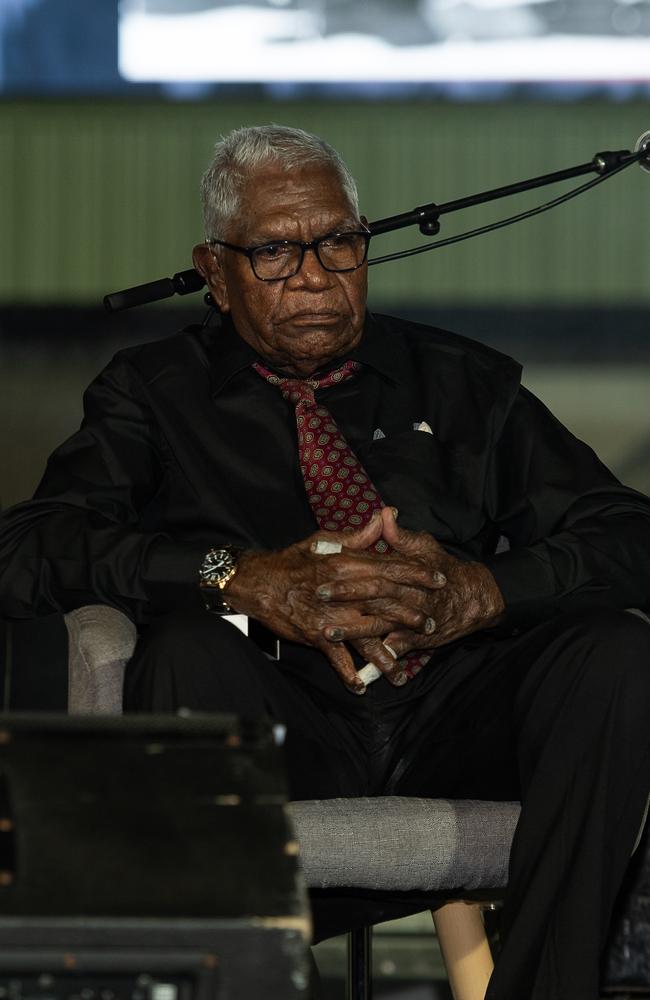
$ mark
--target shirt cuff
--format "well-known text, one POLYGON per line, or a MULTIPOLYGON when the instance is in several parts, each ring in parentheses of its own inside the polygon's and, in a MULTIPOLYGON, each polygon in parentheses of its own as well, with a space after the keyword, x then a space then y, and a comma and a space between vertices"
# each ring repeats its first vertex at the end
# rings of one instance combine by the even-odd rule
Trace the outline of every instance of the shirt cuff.
POLYGON ((527 548, 505 551, 482 560, 494 577, 503 597, 505 605, 504 623, 511 626, 539 621, 552 615, 557 611, 557 583, 554 570, 549 560, 539 553, 527 548))
POLYGON ((141 577, 151 610, 153 614, 161 614, 173 610, 188 608, 203 608, 203 603, 199 589, 199 569, 206 552, 210 547, 210 542, 180 542, 161 537, 149 546, 141 566, 141 577))

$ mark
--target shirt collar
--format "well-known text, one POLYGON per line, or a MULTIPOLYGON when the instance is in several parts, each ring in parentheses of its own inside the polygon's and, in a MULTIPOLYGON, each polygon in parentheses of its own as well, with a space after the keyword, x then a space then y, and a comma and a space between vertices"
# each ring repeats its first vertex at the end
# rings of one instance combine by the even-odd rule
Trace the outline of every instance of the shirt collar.
POLYGON ((215 327, 210 330, 211 341, 209 351, 211 383, 211 392, 214 396, 228 383, 233 376, 245 369, 250 368, 254 361, 259 360, 257 352, 244 340, 239 336, 229 315, 221 314, 219 318, 219 326, 215 327))
MULTIPOLYGON (((354 360, 375 370, 381 377, 394 384, 400 383, 406 375, 404 351, 401 341, 382 324, 367 310, 362 339, 351 353, 336 360, 334 367, 349 359, 354 360)), ((268 364, 250 345, 239 336, 229 315, 223 313, 220 318, 220 326, 211 330, 210 359, 212 394, 216 395, 234 375, 243 370, 251 367, 254 361, 260 361, 264 364, 268 364)))
POLYGON ((401 339, 383 325, 380 320, 367 310, 362 338, 358 345, 350 354, 350 358, 372 368, 384 379, 394 384, 398 384, 407 377, 407 360, 404 347, 401 339))

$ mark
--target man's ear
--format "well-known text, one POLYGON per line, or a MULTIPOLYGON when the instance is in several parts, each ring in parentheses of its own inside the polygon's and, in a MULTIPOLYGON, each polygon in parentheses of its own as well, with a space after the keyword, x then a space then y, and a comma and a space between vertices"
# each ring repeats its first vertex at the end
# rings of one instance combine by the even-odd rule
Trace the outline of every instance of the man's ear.
POLYGON ((222 313, 226 313, 230 311, 228 292, 221 262, 208 244, 202 243, 194 246, 192 256, 194 267, 202 276, 205 280, 211 295, 222 313))

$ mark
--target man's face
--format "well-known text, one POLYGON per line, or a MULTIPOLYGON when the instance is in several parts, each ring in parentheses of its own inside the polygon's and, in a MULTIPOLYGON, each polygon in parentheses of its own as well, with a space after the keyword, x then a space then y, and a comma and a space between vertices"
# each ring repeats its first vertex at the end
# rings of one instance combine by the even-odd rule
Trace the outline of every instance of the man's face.
MULTIPOLYGON (((307 251, 298 274, 282 280, 266 282, 256 277, 246 256, 222 247, 216 256, 204 245, 195 249, 194 264, 205 277, 211 293, 223 312, 230 312, 239 335, 274 366, 305 378, 331 360, 345 354, 359 342, 363 327, 367 289, 367 263, 352 272, 329 272, 322 267, 313 251, 307 251)), ((333 169, 314 165, 287 172, 276 164, 268 164, 251 174, 242 192, 240 212, 227 234, 217 234, 228 242, 247 247, 284 239, 307 242, 332 232, 361 229, 333 169)))

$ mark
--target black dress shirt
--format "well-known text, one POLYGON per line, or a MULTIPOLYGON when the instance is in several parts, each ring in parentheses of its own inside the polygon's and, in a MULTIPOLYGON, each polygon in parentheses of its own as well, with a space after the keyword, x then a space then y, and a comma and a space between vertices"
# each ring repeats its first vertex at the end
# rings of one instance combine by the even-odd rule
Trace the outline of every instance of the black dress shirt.
MULTIPOLYGON (((53 453, 34 499, 5 512, 0 535, 0 611, 12 617, 29 617, 100 601, 117 606, 141 622, 179 606, 198 606, 197 573, 204 551, 223 542, 264 549, 280 549, 312 533, 317 527, 306 498, 299 466, 293 405, 250 367, 257 356, 226 320, 219 327, 191 328, 165 340, 121 351, 86 391, 82 428, 53 453)), ((362 340, 350 356, 363 365, 356 378, 318 392, 386 502, 397 507, 403 527, 430 532, 454 554, 486 562, 501 588, 511 622, 536 621, 561 611, 599 604, 620 607, 650 604, 650 501, 620 484, 587 446, 572 436, 519 382, 520 368, 513 360, 473 341, 436 329, 388 317, 368 316, 362 340), (494 554, 499 536, 508 538, 510 551, 494 554), (433 433, 413 429, 425 421, 433 433)))

